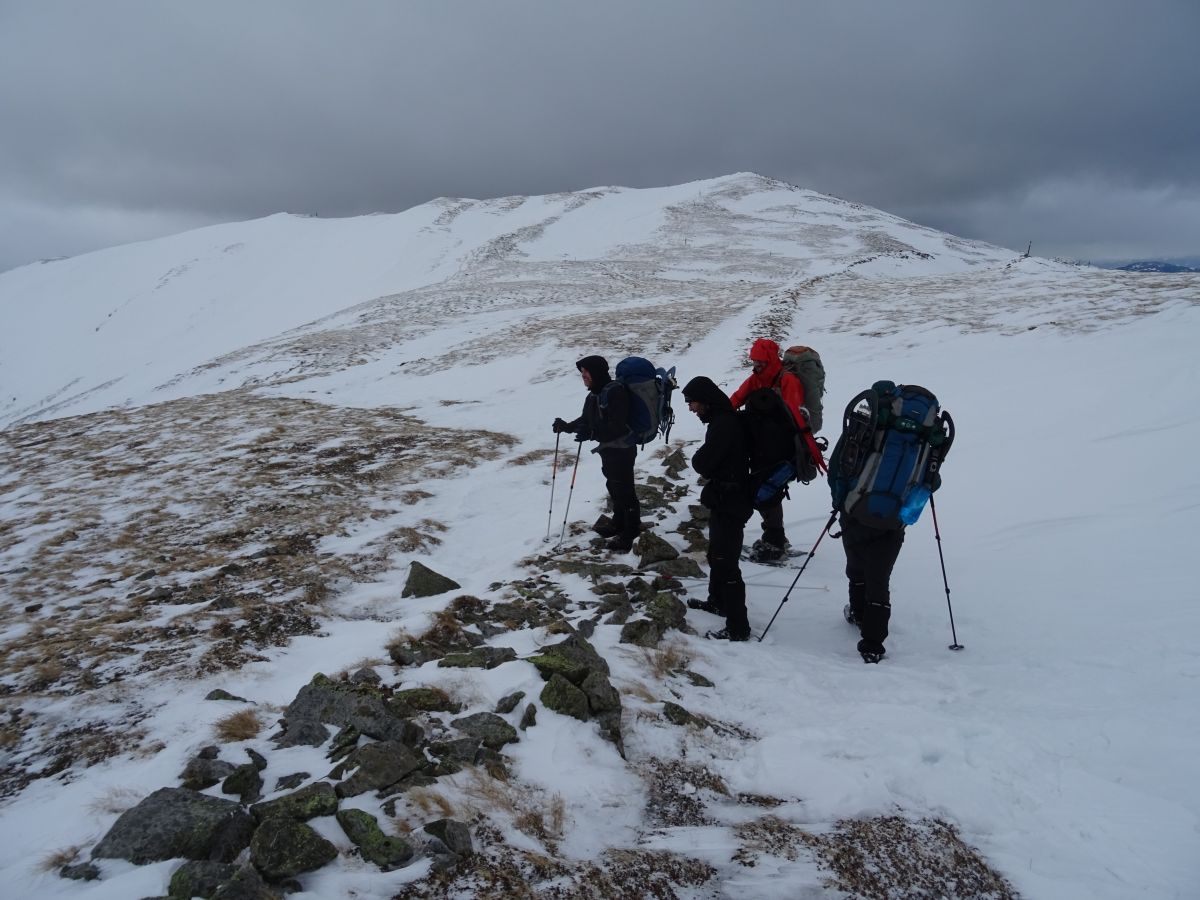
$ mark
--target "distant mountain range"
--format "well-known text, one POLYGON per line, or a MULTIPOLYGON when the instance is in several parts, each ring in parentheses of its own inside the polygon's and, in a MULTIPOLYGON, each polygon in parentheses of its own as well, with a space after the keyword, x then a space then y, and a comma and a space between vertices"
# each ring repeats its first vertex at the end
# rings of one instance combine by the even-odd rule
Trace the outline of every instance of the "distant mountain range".
POLYGON ((1193 273, 1200 272, 1200 268, 1163 261, 1151 260, 1141 260, 1113 267, 1121 271, 1140 272, 1175 273, 1193 273))

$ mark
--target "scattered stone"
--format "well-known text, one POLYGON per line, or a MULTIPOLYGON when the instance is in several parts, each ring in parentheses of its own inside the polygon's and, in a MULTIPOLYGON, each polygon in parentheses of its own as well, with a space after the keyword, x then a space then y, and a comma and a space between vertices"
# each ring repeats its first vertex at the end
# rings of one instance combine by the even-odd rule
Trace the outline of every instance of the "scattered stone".
POLYGON ((536 725, 537 706, 531 703, 526 707, 519 724, 519 728, 523 731, 536 725))
POLYGON ((290 790, 297 787, 305 782, 311 777, 310 773, 304 772, 300 772, 278 778, 275 787, 275 791, 284 790, 290 790))
POLYGON ((625 624, 634 613, 634 610, 631 604, 626 601, 617 605, 612 609, 611 614, 604 622, 611 625, 616 624, 625 624))
POLYGON ((517 659, 515 651, 509 647, 502 647, 482 646, 465 653, 449 653, 438 661, 438 667, 475 668, 493 669, 502 664, 517 659))
POLYGON ((424 731, 407 717, 412 710, 401 702, 388 697, 378 688, 335 681, 319 673, 304 687, 284 712, 285 731, 275 742, 282 747, 301 745, 318 746, 328 738, 328 732, 321 723, 356 727, 360 733, 379 740, 398 741, 414 747, 424 738, 424 731))
MULTIPOLYGON (((218 889, 212 896, 212 900, 279 900, 280 895, 269 888, 253 865, 244 865, 236 871, 232 878, 218 889)), ((294 882, 285 881, 281 884, 287 890, 299 887, 294 882)))
POLYGON ((246 703, 251 702, 244 698, 232 694, 222 689, 214 689, 207 694, 204 699, 214 701, 233 701, 246 703))
POLYGON ((265 770, 268 764, 266 758, 251 748, 246 748, 247 755, 257 770, 261 772, 261 771, 265 770))
POLYGON ((645 610, 647 617, 656 622, 665 630, 671 628, 679 629, 685 626, 687 608, 683 602, 672 593, 663 591, 656 594, 646 603, 645 610))
POLYGON ((667 470, 667 477, 677 480, 681 477, 682 472, 688 469, 689 467, 686 457, 681 448, 678 448, 663 458, 663 465, 667 470))
POLYGON ((687 677, 693 686, 711 688, 715 686, 709 679, 691 670, 684 670, 682 674, 687 677))
MULTIPOLYGON (((331 815, 338 809, 338 799, 332 784, 321 780, 284 796, 251 806, 250 811, 254 818, 259 821, 279 817, 303 821, 320 816, 331 815)), ((308 773, 298 773, 285 779, 280 779, 281 784, 284 780, 309 778, 308 773)))
POLYGON ((619 641, 621 643, 650 648, 658 646, 663 636, 663 625, 651 619, 638 619, 626 623, 622 628, 619 641))
POLYGON ((334 737, 330 744, 330 748, 327 754, 327 758, 335 762, 340 760, 347 756, 357 748, 361 735, 356 727, 348 725, 341 729, 334 737))
POLYGON ((452 853, 459 856, 466 856, 473 854, 473 846, 469 828, 466 824, 452 819, 441 819, 424 826, 423 830, 439 840, 452 853))
POLYGON ((144 581, 157 576, 158 574, 156 570, 151 569, 143 572, 135 576, 134 580, 139 582, 144 581))
POLYGON ((371 667, 362 667, 352 674, 350 678, 351 682, 357 684, 365 684, 378 685, 382 680, 381 676, 371 667))
POLYGON ((426 597, 433 596, 461 588, 460 584, 430 569, 418 561, 413 561, 410 565, 410 569, 406 583, 401 594, 402 598, 411 597, 426 597))
POLYGON ((517 691, 502 697, 495 707, 495 712, 499 714, 507 714, 511 713, 525 696, 525 691, 517 691))
POLYGON ((451 726, 462 732, 480 740, 487 747, 497 749, 509 743, 516 743, 519 739, 515 729, 507 721, 492 713, 483 712, 450 721, 451 726))
POLYGON ((260 799, 263 785, 263 780, 256 765, 252 763, 246 763, 236 768, 222 783, 222 793, 238 795, 242 804, 251 804, 260 799))
POLYGON ((192 860, 186 862, 173 873, 169 883, 168 893, 170 898, 212 897, 222 885, 232 879, 238 868, 235 864, 201 860, 192 860))
POLYGON ((565 574, 575 574, 597 581, 612 577, 621 577, 633 574, 634 569, 625 563, 603 563, 561 558, 548 561, 549 567, 565 574))
POLYGON ((575 634, 557 644, 544 647, 541 653, 526 659, 537 667, 543 678, 549 678, 554 674, 559 674, 574 685, 578 685, 593 670, 608 674, 609 668, 607 663, 584 637, 575 634))
POLYGON ((233 801, 212 797, 182 788, 162 788, 122 814, 92 852, 93 858, 120 858, 140 865, 155 861, 180 857, 191 859, 208 859, 226 862, 233 860, 249 843, 254 820, 233 801))
POLYGON ((660 488, 648 483, 636 483, 635 488, 642 512, 664 509, 668 504, 663 492, 660 488))
POLYGON ((59 871, 59 876, 65 879, 87 881, 99 880, 101 874, 99 868, 92 862, 85 862, 76 864, 63 866, 59 871))
POLYGON ((577 631, 582 637, 589 638, 593 636, 595 630, 596 622, 592 620, 583 620, 578 623, 577 631))
POLYGON ((238 575, 243 573, 243 567, 235 563, 229 563, 219 568, 215 574, 219 577, 223 577, 229 575, 238 575))
POLYGON ((202 748, 197 754, 198 758, 209 760, 216 760, 219 756, 220 748, 215 745, 209 745, 202 748))
POLYGON ((640 566, 644 568, 652 564, 679 558, 679 552, 663 538, 651 532, 644 532, 638 540, 635 550, 639 558, 640 566))
POLYGON ((666 701, 663 705, 663 712, 665 717, 672 723, 678 726, 698 725, 702 726, 707 724, 704 720, 692 714, 684 708, 670 701, 666 701))
POLYGON ((169 588, 165 586, 158 586, 146 594, 140 596, 139 599, 143 601, 152 603, 162 601, 167 599, 172 595, 173 591, 169 588))
POLYGON ((44 604, 42 603, 33 603, 35 604, 30 604, 24 607, 24 613, 34 613, 42 609, 44 604))
POLYGON ((371 790, 379 790, 387 788, 399 781, 405 776, 425 765, 425 759, 404 744, 393 741, 380 741, 362 746, 348 757, 344 765, 347 770, 355 768, 354 774, 336 786, 335 793, 340 798, 355 796, 371 790))
POLYGON ((250 858, 256 868, 268 881, 277 881, 320 868, 337 857, 337 851, 333 844, 318 834, 309 825, 284 817, 271 817, 264 821, 255 832, 250 843, 250 858))
POLYGON ((629 580, 627 584, 627 590, 632 601, 637 602, 641 602, 652 596, 656 591, 650 583, 640 576, 638 576, 629 580))
POLYGON ((203 756, 197 756, 188 762, 180 777, 183 787, 191 790, 198 791, 215 785, 231 775, 237 767, 233 763, 203 756))
POLYGON ((602 596, 604 595, 615 594, 626 596, 626 591, 625 587, 622 583, 605 581, 592 587, 591 592, 602 596))
POLYGON ((652 564, 648 567, 666 576, 674 578, 702 578, 706 576, 698 562, 690 557, 681 557, 652 564))
POLYGON ((401 867, 413 859, 414 851, 410 844, 403 838, 384 834, 375 817, 361 810, 355 809, 346 809, 337 811, 336 818, 346 835, 358 848, 363 858, 374 863, 385 871, 401 867))
POLYGON ((620 693, 612 686, 607 676, 597 671, 592 671, 583 681, 580 688, 587 697, 589 709, 594 715, 600 713, 621 708, 620 693))

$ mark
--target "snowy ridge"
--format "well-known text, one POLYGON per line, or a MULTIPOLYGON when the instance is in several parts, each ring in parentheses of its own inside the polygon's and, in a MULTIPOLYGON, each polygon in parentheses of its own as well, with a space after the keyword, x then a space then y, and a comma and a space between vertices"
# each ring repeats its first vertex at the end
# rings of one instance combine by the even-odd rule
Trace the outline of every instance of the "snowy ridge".
MULTIPOLYGON (((878 377, 932 388, 959 426, 936 504, 962 653, 953 652, 932 522, 911 527, 894 576, 890 655, 880 666, 862 666, 841 612, 845 588, 840 544, 826 539, 763 644, 729 646, 675 631, 659 652, 619 643, 619 625, 598 623, 593 638, 622 697, 625 759, 587 723, 539 709, 537 724, 508 746, 514 798, 564 810, 560 829, 539 838, 498 805, 484 812, 507 846, 574 867, 606 850, 669 853, 713 869, 702 883, 672 886, 675 897, 822 897, 830 876, 805 843, 835 835, 839 821, 885 817, 946 821, 1026 898, 1187 898, 1200 856, 1200 725, 1195 706, 1197 608, 1190 563, 1200 492, 1191 459, 1200 424, 1189 398, 1200 375, 1191 341, 1200 326, 1200 278, 1082 270, 939 234, 874 210, 748 174, 651 191, 603 188, 545 197, 434 201, 403 214, 334 221, 279 215, 0 274, 0 685, 3 705, 0 871, 18 896, 108 898, 161 895, 178 860, 141 866, 105 859, 99 882, 67 882, 41 860, 78 845, 81 860, 124 808, 177 777, 231 707, 201 699, 217 686, 253 701, 265 724, 257 737, 221 743, 223 759, 255 748, 270 756, 267 783, 298 770, 322 777, 331 765, 319 748, 272 749, 270 726, 310 676, 373 668, 388 684, 440 687, 476 713, 518 690, 537 705, 543 679, 521 658, 484 673, 391 663, 385 647, 398 631, 418 635, 460 594, 497 602, 531 579, 549 579, 574 624, 594 617, 593 580, 531 564, 563 523, 571 458, 564 453, 550 517, 552 417, 575 415, 583 398, 573 361, 586 353, 638 354, 736 387, 750 339, 762 335, 818 347, 829 371, 826 419, 878 377), (664 823, 641 799, 668 761, 693 767, 679 786, 699 810, 694 824, 664 823), (398 599, 411 561, 456 578, 461 593, 398 599), (663 715, 669 700, 715 725, 680 728, 663 715), (663 660, 668 652, 712 686, 687 679, 663 660)), ((300 878, 304 896, 394 897, 425 884, 428 863, 386 873, 357 857, 331 816, 312 822, 342 852, 338 862, 300 878)), ((585 451, 571 498, 567 544, 587 554, 585 528, 602 511, 603 477, 585 451)), ((784 510, 791 543, 809 547, 829 514, 821 483, 797 488, 784 510)), ((790 572, 746 565, 751 623, 761 631, 791 582, 790 572)), ((685 471, 681 500, 658 514, 653 531, 701 563, 680 531, 698 491, 685 471)), ((442 799, 462 815, 479 807, 478 785, 466 775, 439 780, 442 799)), ((488 639, 526 657, 561 636, 527 627, 488 639)), ((690 456, 703 432, 680 403, 673 443, 690 456)), ((392 829, 422 821, 415 806, 388 820, 369 794, 354 800, 392 829)), ((663 473, 661 458, 639 454, 639 481, 663 473)), ((689 612, 699 632, 719 620, 689 612)))

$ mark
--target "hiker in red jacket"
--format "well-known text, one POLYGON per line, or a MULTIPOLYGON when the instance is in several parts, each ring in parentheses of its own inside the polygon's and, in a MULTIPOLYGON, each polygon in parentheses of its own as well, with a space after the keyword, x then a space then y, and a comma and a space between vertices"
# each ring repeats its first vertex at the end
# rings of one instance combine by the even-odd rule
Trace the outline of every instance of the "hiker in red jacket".
MULTIPOLYGON (((731 396, 729 400, 735 409, 742 407, 751 393, 759 389, 774 389, 779 393, 801 432, 815 454, 814 459, 820 459, 820 452, 815 447, 809 425, 803 385, 798 377, 784 370, 778 343, 761 337, 754 342, 749 352, 753 372, 731 396)), ((753 544, 749 559, 759 562, 771 562, 782 558, 788 545, 783 523, 782 495, 778 502, 760 510, 763 521, 763 536, 753 544)))

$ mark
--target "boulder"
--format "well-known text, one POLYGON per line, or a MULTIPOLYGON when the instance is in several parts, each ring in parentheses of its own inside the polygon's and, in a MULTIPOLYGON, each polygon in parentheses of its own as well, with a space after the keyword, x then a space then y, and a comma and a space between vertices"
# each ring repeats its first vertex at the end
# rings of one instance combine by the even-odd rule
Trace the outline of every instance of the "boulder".
MULTIPOLYGON (((689 557, 680 557, 651 564, 647 567, 659 573, 676 578, 705 578, 705 573, 696 560, 689 557)), ((689 545, 689 550, 696 549, 689 545)), ((706 548, 706 543, 701 549, 706 548)))
POLYGON ((464 653, 449 653, 438 661, 438 667, 477 668, 492 669, 506 662, 517 659, 516 654, 512 648, 504 647, 481 646, 464 653))
POLYGON ((322 725, 353 726, 362 734, 380 740, 398 741, 414 747, 424 738, 423 730, 407 717, 412 711, 407 705, 386 695, 376 687, 335 681, 319 673, 304 687, 284 712, 285 731, 275 742, 282 747, 304 745, 318 746, 328 738, 328 732, 322 725), (312 724, 320 725, 321 739, 314 744, 313 739, 319 733, 312 724))
POLYGON ((346 809, 338 811, 336 818, 348 838, 357 846, 362 857, 375 864, 385 871, 402 867, 413 859, 414 851, 411 845, 401 837, 385 835, 375 817, 361 810, 355 809, 346 809))
POLYGON ((652 532, 644 532, 638 540, 635 549, 639 559, 639 565, 644 568, 652 564, 675 559, 679 557, 679 552, 665 540, 652 532))
POLYGON ((354 773, 336 786, 335 793, 342 798, 359 795, 370 790, 382 790, 396 783, 410 773, 423 767, 426 763, 425 758, 403 744, 395 741, 381 741, 363 746, 350 755, 344 764, 346 770, 355 769, 354 773))
POLYGON ((627 622, 622 628, 618 642, 644 647, 656 647, 662 639, 664 630, 661 624, 651 619, 644 618, 627 622))
POLYGON ((612 686, 607 676, 594 670, 583 681, 580 688, 587 697, 589 710, 595 714, 621 708, 620 693, 612 686))
POLYGON ((545 707, 561 714, 570 716, 586 722, 589 716, 587 695, 563 676, 556 673, 551 675, 540 695, 540 700, 545 707))
POLYGON ((451 726, 464 733, 479 740, 487 747, 497 749, 509 743, 519 742, 516 730, 504 719, 492 713, 482 712, 450 721, 451 726))
POLYGON ((180 776, 183 787, 194 791, 199 791, 217 784, 231 775, 237 768, 233 763, 203 756, 197 756, 189 761, 180 776))
POLYGON ((206 859, 230 862, 249 844, 254 821, 236 802, 212 797, 182 788, 162 788, 122 814, 92 852, 92 857, 124 859, 139 865, 172 858, 206 859))
POLYGON ((496 705, 495 712, 499 714, 508 714, 514 711, 516 707, 525 695, 525 691, 516 691, 500 699, 496 705))
POLYGON ((236 871, 229 881, 222 885, 212 896, 212 900, 279 900, 280 895, 267 886, 256 869, 251 865, 244 865, 236 871))
POLYGON ((462 585, 430 569, 418 561, 413 561, 410 565, 409 574, 402 592, 401 597, 428 597, 460 589, 462 585))
POLYGON ((663 591, 656 594, 647 602, 644 609, 647 617, 659 624, 665 630, 670 628, 681 629, 686 622, 686 616, 687 608, 683 602, 670 592, 663 591))
POLYGON ((243 804, 250 804, 260 799, 263 785, 263 781, 258 768, 254 763, 247 763, 237 767, 222 783, 222 793, 237 795, 243 804))
POLYGON ((183 898, 189 900, 193 897, 211 898, 222 884, 229 881, 238 870, 237 865, 206 860, 192 860, 186 862, 173 873, 169 883, 168 895, 173 898, 183 898))
MULTIPOLYGON (((322 781, 313 783, 282 797, 253 805, 250 810, 255 819, 261 821, 275 817, 287 818, 302 821, 320 816, 331 815, 338 809, 338 800, 333 785, 327 782, 322 781)), ((297 773, 301 776, 308 777, 306 773, 297 773)))
POLYGON ((266 819, 255 832, 250 842, 250 859, 257 870, 269 881, 278 881, 320 868, 337 857, 337 851, 333 844, 302 822, 279 816, 266 819))
POLYGON ((393 698, 414 709, 424 711, 444 711, 454 713, 461 711, 461 704, 451 698, 443 690, 433 687, 421 687, 397 691, 393 694, 393 698))
POLYGON ((599 671, 606 675, 610 672, 608 665, 587 640, 576 633, 568 637, 560 643, 542 648, 542 653, 526 658, 537 667, 543 678, 548 679, 556 673, 575 685, 579 685, 592 670, 599 671))
POLYGON ((519 724, 519 728, 523 731, 536 725, 537 706, 531 703, 526 707, 519 724))
POLYGON ((423 830, 439 840, 452 853, 459 856, 465 856, 473 853, 473 846, 469 828, 466 824, 452 819, 441 819, 424 826, 423 830))

